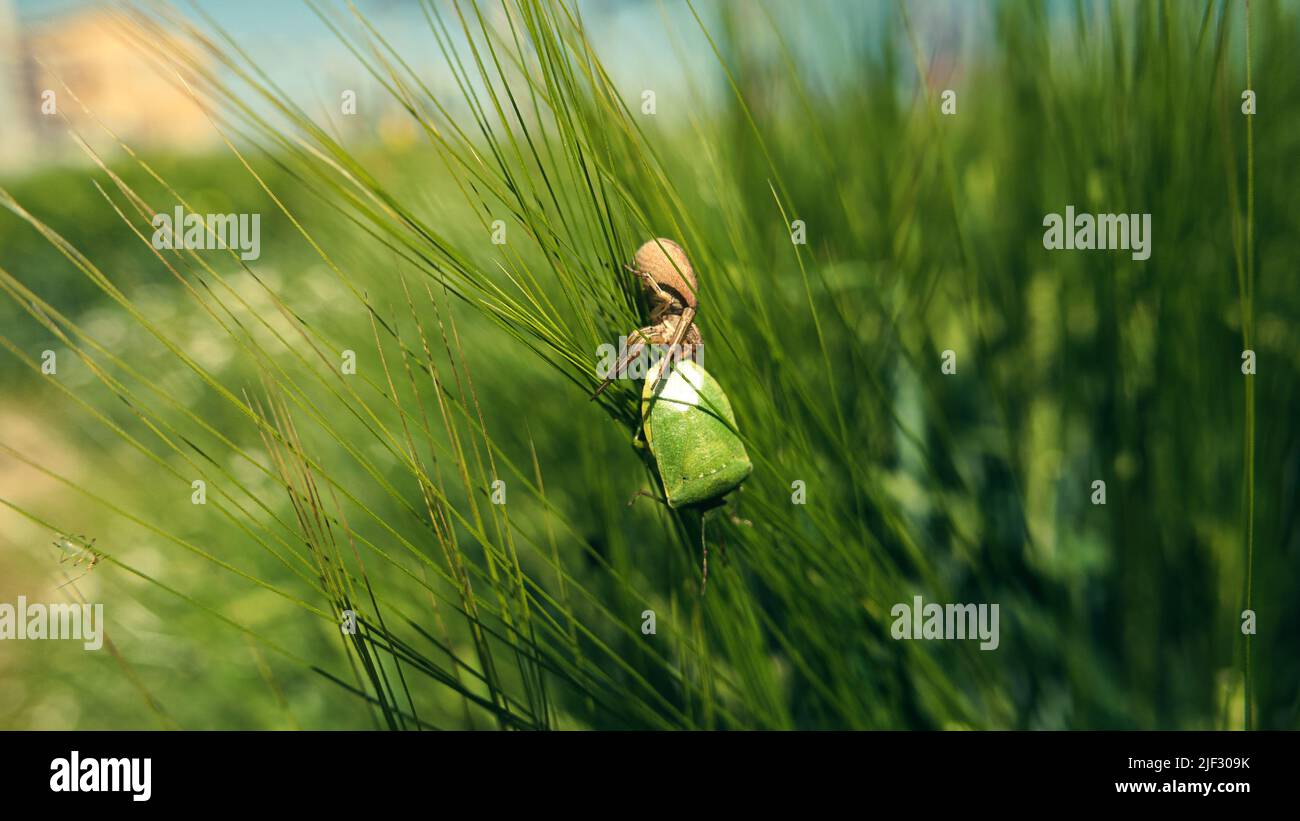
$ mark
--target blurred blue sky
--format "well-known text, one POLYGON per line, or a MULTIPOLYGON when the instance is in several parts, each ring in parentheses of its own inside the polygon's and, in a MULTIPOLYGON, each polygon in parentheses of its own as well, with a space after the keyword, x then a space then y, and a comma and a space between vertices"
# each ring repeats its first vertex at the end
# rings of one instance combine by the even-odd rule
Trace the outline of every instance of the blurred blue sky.
MULTIPOLYGON (((256 62, 290 90, 301 90, 314 75, 356 62, 302 0, 173 0, 172 6, 198 19, 192 7, 195 3, 228 30, 256 62)), ((608 44, 600 56, 617 81, 625 80, 634 88, 644 87, 649 76, 663 83, 665 73, 681 67, 681 59, 713 61, 685 2, 651 0, 577 0, 583 19, 597 35, 592 42, 608 44), (684 49, 673 51, 673 36, 684 49)), ((831 16, 845 21, 841 34, 859 33, 862 39, 853 46, 860 49, 878 43, 878 38, 867 34, 894 11, 893 0, 794 0, 768 4, 783 21, 784 35, 792 48, 815 61, 833 59, 838 44, 814 43, 799 36, 799 18, 831 16)), ((441 63, 418 0, 353 0, 360 9, 409 62, 431 68, 441 63)), ((932 45, 945 50, 983 30, 981 4, 955 0, 928 0, 910 8, 914 23, 932 45)), ((71 11, 95 7, 95 0, 0 0, 0 7, 13 2, 21 25, 31 25, 71 11)), ((696 9, 706 21, 722 0, 696 0, 696 9)), ((322 0, 325 9, 345 9, 345 4, 322 0)), ((491 13, 497 4, 487 1, 482 7, 491 13)), ((755 17, 762 18, 760 3, 754 2, 755 17)), ((436 0, 441 8, 451 9, 451 2, 436 0)), ((730 0, 746 4, 752 0, 730 0)))
MULTIPOLYGON (((707 104, 730 96, 729 84, 687 3, 670 0, 577 0, 577 8, 605 67, 628 105, 638 107, 643 90, 653 89, 658 96, 660 115, 668 121, 683 119, 701 99, 707 104)), ((303 0, 172 0, 171 5, 207 29, 195 5, 222 27, 285 94, 310 113, 337 111, 340 90, 355 90, 362 113, 375 114, 395 103, 303 0)), ((892 0, 820 0, 760 3, 753 0, 696 0, 695 9, 715 36, 723 36, 716 12, 724 2, 753 8, 753 24, 737 34, 748 39, 751 53, 781 63, 773 26, 815 87, 832 94, 845 86, 844 66, 861 64, 853 55, 879 48, 889 19, 898 7, 892 0)), ((461 96, 417 0, 353 0, 370 22, 453 113, 461 96)), ((992 26, 987 4, 965 0, 925 0, 907 6, 919 39, 932 62, 933 81, 944 82, 964 64, 959 55, 978 45, 992 26)), ((0 30, 7 10, 15 14, 18 36, 98 6, 114 4, 91 0, 0 0, 0 30)), ((319 0, 324 9, 354 25, 343 0, 319 0)), ((434 0, 453 32, 459 26, 450 0, 434 0)), ((480 4, 487 19, 502 16, 499 2, 489 0, 480 4)), ((10 109, 28 104, 28 93, 20 89, 10 109)), ((254 106, 269 115, 271 107, 250 97, 254 106)), ((904 71, 899 82, 911 82, 912 75, 904 71)))

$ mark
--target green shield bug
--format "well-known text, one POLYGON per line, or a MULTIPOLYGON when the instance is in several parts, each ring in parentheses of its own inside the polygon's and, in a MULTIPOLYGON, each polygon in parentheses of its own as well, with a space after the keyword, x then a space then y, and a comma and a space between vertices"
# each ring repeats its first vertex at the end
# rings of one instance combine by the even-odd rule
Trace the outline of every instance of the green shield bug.
MULTIPOLYGON (((693 322, 698 308, 695 273, 683 249, 673 241, 661 238, 644 243, 636 253, 630 270, 639 279, 650 307, 651 324, 632 333, 621 358, 591 398, 597 398, 617 376, 625 374, 628 366, 651 346, 665 352, 655 360, 647 371, 641 397, 640 429, 633 443, 647 450, 664 492, 663 498, 639 490, 628 505, 642 495, 652 496, 674 510, 696 510, 700 515, 703 585, 707 584, 707 543, 704 539, 704 514, 724 504, 726 495, 740 486, 753 469, 738 430, 732 408, 720 384, 697 362, 704 343, 693 322)), ((748 524, 733 516, 733 521, 748 524)))
POLYGON ((646 442, 655 461, 667 504, 671 508, 710 506, 741 485, 753 468, 737 431, 734 415, 728 399, 715 379, 694 361, 685 360, 672 367, 668 377, 657 379, 664 362, 655 363, 647 377, 642 397, 642 427, 646 442))

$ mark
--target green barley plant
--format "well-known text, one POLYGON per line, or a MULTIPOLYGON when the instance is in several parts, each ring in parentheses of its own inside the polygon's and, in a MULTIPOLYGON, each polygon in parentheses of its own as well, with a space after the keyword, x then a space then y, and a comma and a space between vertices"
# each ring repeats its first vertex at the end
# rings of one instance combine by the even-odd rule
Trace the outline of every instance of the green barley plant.
MULTIPOLYGON (((641 44, 613 37, 604 4, 557 0, 421 0, 418 53, 353 3, 306 2, 367 80, 360 111, 396 110, 411 139, 394 143, 292 93, 204 8, 129 1, 109 6, 113 31, 202 109, 221 145, 211 157, 137 151, 91 109, 65 124, 86 162, 0 185, 0 344, 5 350, 0 446, 0 537, 8 598, 60 579, 44 545, 64 532, 93 536, 97 568, 58 592, 107 604, 108 653, 18 653, 3 726, 568 729, 1296 727, 1300 671, 1288 637, 1300 619, 1294 580, 1300 464, 1295 231, 1299 9, 1291 2, 956 3, 951 24, 928 2, 668 2, 637 6, 641 44), (640 383, 618 379, 594 401, 599 347, 649 322, 631 254, 653 236, 680 242, 697 273, 704 366, 729 397, 753 471, 720 517, 627 500, 659 479, 633 441, 641 426, 640 383), (1046 249, 1044 215, 1078 211, 1152 214, 1151 255, 1046 249), (260 213, 262 253, 159 246, 156 214, 260 213), (902 640, 897 607, 922 602, 998 604, 998 642, 902 640), (1258 114, 1243 114, 1242 90, 1256 92, 1258 114)), ((75 78, 58 90, 79 111, 75 78)))

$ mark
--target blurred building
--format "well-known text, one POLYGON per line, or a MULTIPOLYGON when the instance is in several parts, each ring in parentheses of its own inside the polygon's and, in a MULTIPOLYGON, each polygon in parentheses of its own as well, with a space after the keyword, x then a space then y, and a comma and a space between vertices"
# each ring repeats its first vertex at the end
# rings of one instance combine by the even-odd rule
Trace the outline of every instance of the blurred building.
POLYGON ((0 173, 8 170, 11 165, 17 165, 30 150, 31 133, 28 117, 22 114, 23 103, 23 64, 20 56, 19 45, 20 41, 16 11, 11 0, 0 0, 0 173))
POLYGON ((11 0, 0 0, 0 172, 56 161, 74 160, 84 156, 67 133, 69 124, 95 147, 107 146, 106 135, 85 108, 132 147, 164 147, 180 151, 203 150, 218 138, 204 114, 183 89, 170 80, 133 45, 106 12, 76 9, 25 22, 18 15, 11 0))

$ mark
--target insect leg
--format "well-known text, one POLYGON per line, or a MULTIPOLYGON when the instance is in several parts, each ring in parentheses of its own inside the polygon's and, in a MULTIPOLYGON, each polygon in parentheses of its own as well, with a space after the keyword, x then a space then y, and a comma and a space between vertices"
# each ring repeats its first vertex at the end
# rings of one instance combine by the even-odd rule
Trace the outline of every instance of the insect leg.
POLYGON ((734 524, 740 526, 753 527, 752 521, 747 519, 742 518, 734 512, 728 511, 728 519, 734 524))
POLYGON ((638 489, 632 496, 627 503, 627 507, 631 507, 640 497, 645 497, 650 498, 667 506, 667 500, 657 496, 651 491, 643 489, 638 489))
POLYGON ((702 580, 700 594, 702 597, 705 593, 707 588, 708 572, 708 549, 707 542, 705 538, 705 526, 706 516, 702 515, 700 521, 702 553, 702 580))
POLYGON ((741 487, 736 490, 736 495, 727 497, 724 502, 723 506, 725 507, 729 521, 733 524, 739 526, 753 527, 753 521, 740 517, 737 511, 739 506, 739 495, 745 490, 741 487))

